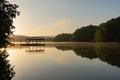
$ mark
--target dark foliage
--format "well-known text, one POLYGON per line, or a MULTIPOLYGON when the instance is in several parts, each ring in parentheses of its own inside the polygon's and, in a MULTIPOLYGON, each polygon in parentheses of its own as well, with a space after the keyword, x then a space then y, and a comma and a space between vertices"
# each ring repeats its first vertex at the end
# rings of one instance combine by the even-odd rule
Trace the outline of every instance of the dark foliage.
POLYGON ((112 19, 106 22, 107 23, 102 23, 97 29, 97 31, 95 35, 95 40, 98 42, 119 42, 120 40, 120 17, 117 18, 113 19, 112 19))
POLYGON ((83 27, 79 29, 78 29, 73 33, 72 37, 72 41, 77 42, 94 42, 95 40, 94 39, 94 35, 96 31, 97 26, 89 25, 90 26, 83 27))
POLYGON ((17 11, 18 5, 14 4, 10 4, 9 1, 5 0, 0 0, 0 47, 5 47, 10 43, 9 39, 11 38, 9 37, 13 35, 13 28, 14 30, 15 26, 13 26, 13 19, 16 18, 17 15, 19 15, 19 11, 17 11))
POLYGON ((11 64, 9 64, 9 60, 7 60, 8 55, 9 56, 7 52, 5 51, 7 50, 1 51, 0 49, 0 80, 12 80, 13 76, 14 78, 15 72, 13 68, 15 67, 11 66, 11 64))
POLYGON ((55 42, 70 42, 71 40, 71 34, 63 33, 62 34, 58 34, 54 39, 55 42))

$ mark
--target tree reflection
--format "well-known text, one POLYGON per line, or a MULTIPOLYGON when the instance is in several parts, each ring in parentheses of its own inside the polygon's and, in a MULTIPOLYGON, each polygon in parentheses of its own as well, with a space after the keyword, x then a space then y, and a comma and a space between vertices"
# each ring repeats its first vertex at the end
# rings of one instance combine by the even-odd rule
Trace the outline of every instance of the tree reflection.
POLYGON ((83 57, 89 58, 90 59, 97 58, 96 51, 95 53, 94 46, 88 46, 90 47, 86 46, 81 46, 79 47, 73 47, 73 51, 77 54, 76 55, 83 57))
POLYGON ((65 51, 68 50, 72 50, 72 47, 70 46, 54 46, 59 50, 65 51))
POLYGON ((69 46, 69 48, 60 46, 58 47, 56 46, 57 49, 64 50, 70 50, 70 49, 74 51, 76 55, 87 58, 91 59, 98 58, 102 61, 106 62, 111 65, 114 66, 116 66, 120 68, 120 45, 116 43, 114 44, 108 44, 104 43, 106 44, 99 44, 88 46, 69 46))
POLYGON ((15 67, 12 66, 11 68, 11 63, 10 65, 9 60, 7 60, 8 55, 9 56, 6 50, 2 51, 1 49, 0 52, 0 80, 10 80, 14 77, 15 73, 16 72, 12 69, 15 67))
POLYGON ((113 65, 111 66, 115 66, 120 67, 120 61, 119 63, 120 59, 120 45, 119 44, 117 45, 107 45, 109 46, 104 45, 100 45, 95 47, 95 52, 96 50, 97 56, 98 56, 100 60, 107 62, 107 63, 113 65))

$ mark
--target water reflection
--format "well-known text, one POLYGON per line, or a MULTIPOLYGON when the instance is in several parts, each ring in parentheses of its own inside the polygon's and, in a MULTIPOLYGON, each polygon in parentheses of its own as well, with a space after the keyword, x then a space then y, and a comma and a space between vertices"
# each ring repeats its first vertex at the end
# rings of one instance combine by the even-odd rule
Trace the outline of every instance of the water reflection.
POLYGON ((65 51, 68 50, 72 50, 72 47, 68 46, 57 46, 55 47, 59 50, 65 51))
POLYGON ((120 59, 120 45, 118 44, 100 44, 98 45, 97 43, 96 45, 86 46, 78 46, 80 47, 76 46, 56 46, 57 49, 62 50, 73 50, 74 51, 76 55, 87 58, 91 59, 98 58, 103 61, 108 63, 109 64, 113 66, 116 66, 120 68, 120 61, 119 63, 120 59))
POLYGON ((10 65, 12 64, 9 63, 9 60, 7 60, 8 55, 9 56, 6 50, 2 51, 1 49, 0 52, 0 80, 11 80, 15 75, 14 67, 10 65))
POLYGON ((44 52, 45 48, 45 46, 27 46, 26 48, 26 52, 36 52, 34 53, 39 52, 41 52, 39 53, 44 52))
POLYGON ((100 46, 96 46, 95 50, 97 54, 97 56, 98 56, 100 60, 107 62, 107 63, 113 65, 111 66, 116 66, 120 68, 120 61, 119 63, 120 59, 120 45, 116 45, 108 46, 102 45, 100 46))

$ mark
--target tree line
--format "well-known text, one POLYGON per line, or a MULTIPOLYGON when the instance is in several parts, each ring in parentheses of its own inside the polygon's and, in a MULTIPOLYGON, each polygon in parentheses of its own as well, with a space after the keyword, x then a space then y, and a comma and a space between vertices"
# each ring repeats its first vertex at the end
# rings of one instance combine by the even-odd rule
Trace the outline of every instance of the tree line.
POLYGON ((94 25, 90 25, 82 27, 77 29, 72 33, 70 34, 71 33, 67 33, 57 34, 59 35, 55 36, 54 41, 57 42, 120 42, 120 17, 116 17, 118 18, 113 18, 113 19, 106 21, 108 22, 103 23, 98 26, 94 25))

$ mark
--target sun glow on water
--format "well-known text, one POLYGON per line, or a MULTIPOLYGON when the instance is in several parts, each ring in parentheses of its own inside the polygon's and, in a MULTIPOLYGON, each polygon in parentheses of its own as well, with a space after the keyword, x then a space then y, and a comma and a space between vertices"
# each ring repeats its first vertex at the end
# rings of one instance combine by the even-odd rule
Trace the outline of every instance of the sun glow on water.
POLYGON ((7 51, 9 54, 14 53, 15 53, 15 50, 7 50, 7 51))

